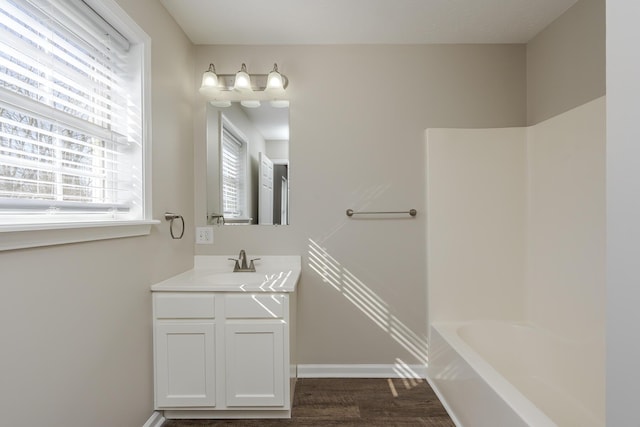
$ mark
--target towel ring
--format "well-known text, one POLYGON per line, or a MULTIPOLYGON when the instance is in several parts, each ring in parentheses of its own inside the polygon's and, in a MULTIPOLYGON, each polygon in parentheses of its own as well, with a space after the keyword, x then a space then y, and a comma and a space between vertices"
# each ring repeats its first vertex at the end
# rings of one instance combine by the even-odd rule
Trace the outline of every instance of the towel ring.
POLYGON ((165 219, 166 221, 170 221, 170 234, 173 240, 174 239, 182 239, 183 236, 185 231, 185 227, 184 218, 180 215, 174 213, 166 212, 165 215, 165 219), (180 219, 182 223, 182 226, 180 235, 176 237, 173 230, 173 224, 175 219, 180 219))

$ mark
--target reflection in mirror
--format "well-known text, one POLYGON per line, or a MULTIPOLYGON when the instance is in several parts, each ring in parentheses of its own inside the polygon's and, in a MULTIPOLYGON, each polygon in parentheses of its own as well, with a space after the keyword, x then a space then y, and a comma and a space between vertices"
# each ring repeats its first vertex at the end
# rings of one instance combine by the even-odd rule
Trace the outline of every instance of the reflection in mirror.
POLYGON ((207 220, 208 224, 245 225, 251 224, 272 225, 289 224, 289 108, 273 108, 268 102, 263 102, 258 108, 246 108, 238 102, 233 102, 229 108, 218 108, 207 103, 207 220))

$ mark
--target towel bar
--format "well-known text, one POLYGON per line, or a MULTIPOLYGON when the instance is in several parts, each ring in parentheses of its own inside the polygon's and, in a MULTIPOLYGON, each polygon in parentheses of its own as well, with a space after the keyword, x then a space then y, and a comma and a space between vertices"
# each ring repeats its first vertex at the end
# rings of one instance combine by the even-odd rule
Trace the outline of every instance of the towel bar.
POLYGON ((349 217, 352 217, 353 215, 357 215, 380 214, 408 214, 412 217, 415 217, 417 214, 417 210, 413 209, 411 209, 408 211, 365 211, 357 212, 352 209, 347 209, 345 214, 349 217))

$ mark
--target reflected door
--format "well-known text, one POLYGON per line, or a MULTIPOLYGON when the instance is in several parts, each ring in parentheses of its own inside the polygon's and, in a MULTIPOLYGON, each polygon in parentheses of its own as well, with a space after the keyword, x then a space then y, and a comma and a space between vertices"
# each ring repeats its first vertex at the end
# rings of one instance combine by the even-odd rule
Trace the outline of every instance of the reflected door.
POLYGON ((273 185, 274 169, 273 162, 264 153, 260 152, 259 155, 259 185, 260 189, 259 196, 259 224, 273 225, 273 202, 274 196, 273 185))
POLYGON ((281 224, 288 224, 288 179, 282 176, 281 189, 281 224))

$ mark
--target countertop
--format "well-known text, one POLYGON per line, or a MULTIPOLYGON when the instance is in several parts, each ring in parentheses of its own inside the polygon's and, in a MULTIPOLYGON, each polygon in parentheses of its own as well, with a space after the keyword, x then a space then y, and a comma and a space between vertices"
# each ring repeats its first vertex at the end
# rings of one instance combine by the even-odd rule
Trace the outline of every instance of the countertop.
POLYGON ((153 292, 253 292, 271 292, 286 293, 295 292, 301 274, 301 256, 270 256, 248 255, 246 260, 261 258, 255 262, 256 273, 233 272, 234 263, 227 258, 237 258, 237 254, 227 256, 194 256, 194 268, 155 284, 150 287, 153 292))

